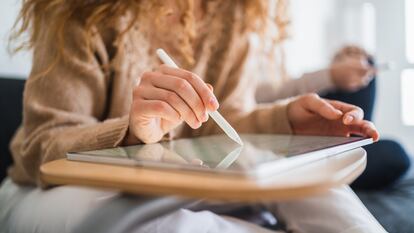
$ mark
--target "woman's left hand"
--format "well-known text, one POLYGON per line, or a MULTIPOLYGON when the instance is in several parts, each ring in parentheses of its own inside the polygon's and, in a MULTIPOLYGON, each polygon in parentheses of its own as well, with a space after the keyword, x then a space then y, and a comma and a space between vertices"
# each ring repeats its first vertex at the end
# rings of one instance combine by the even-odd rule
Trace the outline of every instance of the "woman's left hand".
POLYGON ((346 136, 353 134, 373 138, 376 142, 379 138, 379 134, 372 122, 363 120, 363 110, 356 106, 348 104, 338 101, 322 99, 316 94, 308 94, 295 98, 288 106, 288 117, 294 134, 315 135, 346 136))
POLYGON ((332 81, 338 89, 345 91, 352 92, 358 91, 368 85, 374 77, 376 73, 376 69, 367 63, 370 56, 366 51, 361 48, 354 46, 346 46, 339 51, 335 56, 329 69, 330 71, 332 81))

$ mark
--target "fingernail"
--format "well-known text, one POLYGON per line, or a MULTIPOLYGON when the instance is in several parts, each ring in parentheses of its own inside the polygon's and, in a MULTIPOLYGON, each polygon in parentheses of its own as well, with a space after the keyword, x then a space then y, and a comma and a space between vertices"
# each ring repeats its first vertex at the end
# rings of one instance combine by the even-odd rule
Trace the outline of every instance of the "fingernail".
POLYGON ((219 108, 219 104, 217 100, 215 99, 217 98, 210 98, 209 103, 212 109, 213 108, 215 110, 219 108))
POLYGON ((196 165, 201 166, 203 165, 203 161, 199 159, 192 159, 191 162, 192 165, 196 165))
POLYGON ((201 122, 205 122, 207 117, 205 112, 203 113, 199 116, 199 121, 201 122))
POLYGON ((338 115, 342 115, 343 113, 343 112, 337 109, 335 109, 335 111, 338 115))
POLYGON ((348 124, 352 122, 354 118, 352 117, 354 116, 347 115, 346 117, 345 115, 344 122, 346 124, 348 124))

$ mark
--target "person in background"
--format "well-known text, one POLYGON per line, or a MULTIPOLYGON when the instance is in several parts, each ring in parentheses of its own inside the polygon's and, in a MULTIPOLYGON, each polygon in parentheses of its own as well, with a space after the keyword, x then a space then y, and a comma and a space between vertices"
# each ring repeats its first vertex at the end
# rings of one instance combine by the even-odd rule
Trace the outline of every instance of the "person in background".
MULTIPOLYGON (((258 0, 251 1, 235 0, 224 1, 178 0, 174 1, 106 0, 79 0, 63 1, 23 0, 19 34, 29 32, 28 46, 33 50, 33 67, 24 92, 23 122, 11 144, 14 164, 0 189, 0 232, 71 232, 84 223, 98 206, 116 205, 106 211, 99 211, 99 216, 105 216, 112 221, 118 217, 131 220, 134 209, 138 209, 140 197, 126 197, 117 192, 69 185, 46 189, 40 177, 39 167, 44 163, 65 157, 67 151, 78 151, 155 142, 177 138, 198 136, 222 133, 215 123, 208 120, 208 111, 219 110, 240 133, 274 133, 334 135, 348 136, 353 133, 378 140, 379 134, 371 122, 362 119, 363 111, 358 107, 338 101, 325 100, 314 93, 265 105, 256 105, 255 93, 258 76, 249 66, 254 63, 249 36, 272 23, 268 21, 268 1, 258 0), (183 69, 171 68, 161 64, 155 55, 156 48, 164 48, 183 69)), ((386 232, 348 186, 331 189, 319 196, 286 202, 268 203, 269 208, 286 226, 286 232, 386 232)), ((192 206, 153 220, 142 226, 133 224, 124 228, 134 232, 268 232, 270 231, 248 222, 214 213, 201 203, 196 207, 192 206)), ((107 221, 91 221, 90 224, 99 225, 107 221)), ((277 9, 283 7, 283 1, 279 2, 277 9)), ((275 23, 281 23, 277 17, 275 23)))
MULTIPOLYGON (((339 65, 349 59, 360 60, 362 66, 360 78, 361 82, 354 89, 350 83, 359 81, 350 81, 354 78, 358 80, 358 72, 354 71, 350 66, 348 70, 346 65, 343 69, 342 74, 336 74, 332 73, 332 79, 334 75, 343 80, 343 84, 334 81, 336 87, 323 96, 323 98, 340 100, 360 107, 364 110, 364 119, 372 121, 373 112, 376 98, 376 66, 374 58, 362 49, 356 46, 346 46, 335 55, 330 70, 339 69, 334 66, 339 65), (364 71, 366 72, 364 77, 364 71)), ((389 140, 383 139, 374 144, 363 147, 367 152, 368 163, 366 168, 362 175, 352 184, 352 188, 365 190, 374 189, 379 189, 386 188, 393 184, 406 174, 409 169, 411 164, 410 157, 400 143, 393 140, 389 140)))
MULTIPOLYGON (((272 80, 275 76, 265 78, 265 81, 258 85, 256 92, 256 100, 260 103, 267 103, 282 99, 309 93, 317 93, 323 97, 328 99, 337 100, 352 104, 361 107, 364 111, 364 119, 371 121, 375 102, 376 92, 376 78, 377 73, 374 58, 361 48, 357 46, 345 46, 336 53, 329 67, 325 69, 305 74, 299 78, 295 79, 290 79, 286 73, 283 61, 284 58, 283 43, 279 43, 275 51, 276 54, 271 54, 270 59, 261 59, 260 62, 276 62, 279 75, 276 76, 278 80, 272 80)), ((391 140, 380 140, 379 142, 363 147, 367 152, 367 167, 360 177, 352 184, 352 188, 364 190, 382 189, 388 187, 393 184, 406 174, 410 167, 410 157, 398 142, 391 140)), ((281 42, 286 39, 286 30, 287 24, 281 26, 283 30, 281 42)), ((269 67, 274 66, 273 64, 262 64, 260 68, 269 67)), ((283 15, 287 15, 285 6, 283 15)), ((268 72, 262 72, 266 77, 268 72)))

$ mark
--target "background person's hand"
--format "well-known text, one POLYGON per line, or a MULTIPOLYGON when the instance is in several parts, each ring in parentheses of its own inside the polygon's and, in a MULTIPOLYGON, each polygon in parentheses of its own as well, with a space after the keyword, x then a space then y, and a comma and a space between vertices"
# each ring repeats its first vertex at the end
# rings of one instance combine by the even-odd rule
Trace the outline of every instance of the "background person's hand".
POLYGON ((338 89, 351 92, 356 91, 368 85, 374 76, 376 72, 375 68, 369 65, 368 62, 369 55, 361 48, 354 46, 346 46, 339 51, 335 56, 332 63, 331 62, 330 71, 331 77, 333 82, 338 89))
POLYGON ((317 94, 308 94, 295 98, 288 106, 288 117, 294 134, 313 135, 345 136, 349 136, 352 134, 373 138, 375 141, 379 139, 379 134, 373 123, 363 120, 363 111, 359 107, 341 102, 337 101, 321 99, 317 94))
POLYGON ((342 60, 345 58, 353 57, 354 58, 364 58, 366 59, 370 57, 370 55, 362 48, 358 46, 351 45, 347 45, 338 50, 333 59, 334 62, 342 60))
POLYGON ((151 72, 146 72, 141 76, 140 83, 134 88, 133 95, 133 100, 130 112, 130 116, 129 133, 126 139, 126 144, 131 144, 136 138, 145 143, 151 143, 158 142, 167 133, 176 127, 184 121, 191 127, 195 129, 200 127, 202 123, 208 121, 208 112, 217 110, 219 106, 218 102, 211 89, 202 79, 195 74, 182 69, 172 68, 165 65, 161 65, 158 70, 151 72))

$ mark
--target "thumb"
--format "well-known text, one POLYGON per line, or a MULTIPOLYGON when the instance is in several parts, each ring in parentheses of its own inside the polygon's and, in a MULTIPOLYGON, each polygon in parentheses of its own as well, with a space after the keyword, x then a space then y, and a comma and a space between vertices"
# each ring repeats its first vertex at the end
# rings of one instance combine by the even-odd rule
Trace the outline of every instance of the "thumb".
POLYGON ((327 101, 321 98, 315 94, 308 94, 302 98, 303 107, 309 112, 311 112, 329 120, 336 120, 342 116, 344 114, 338 109, 337 109, 327 101))

